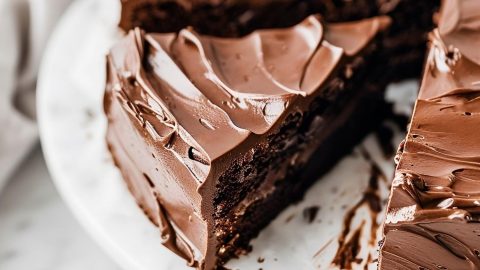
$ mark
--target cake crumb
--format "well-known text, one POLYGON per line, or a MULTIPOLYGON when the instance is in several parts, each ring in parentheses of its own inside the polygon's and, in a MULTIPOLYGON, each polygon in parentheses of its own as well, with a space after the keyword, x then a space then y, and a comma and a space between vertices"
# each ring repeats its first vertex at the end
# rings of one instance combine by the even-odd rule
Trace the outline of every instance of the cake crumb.
POLYGON ((259 263, 263 263, 265 260, 266 259, 262 257, 258 257, 257 262, 259 263))
POLYGON ((309 223, 312 223, 315 219, 320 208, 319 206, 312 206, 305 208, 303 211, 303 216, 305 220, 309 223))

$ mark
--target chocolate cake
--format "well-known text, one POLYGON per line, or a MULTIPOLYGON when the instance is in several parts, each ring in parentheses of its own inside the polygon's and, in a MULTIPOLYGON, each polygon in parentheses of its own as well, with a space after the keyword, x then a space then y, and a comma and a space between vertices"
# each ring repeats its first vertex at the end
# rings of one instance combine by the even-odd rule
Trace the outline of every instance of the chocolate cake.
POLYGON ((109 120, 107 139, 110 150, 131 191, 146 214, 161 230, 164 244, 198 269, 211 269, 221 266, 229 259, 249 251, 249 241, 288 205, 302 198, 306 189, 350 150, 389 113, 383 98, 383 91, 389 82, 421 75, 421 63, 425 61, 422 83, 406 139, 400 146, 395 160, 397 164, 384 225, 384 239, 381 243, 379 269, 480 269, 480 184, 480 143, 480 53, 480 2, 476 0, 444 0, 439 15, 434 16, 440 1, 386 0, 283 0, 279 1, 227 0, 122 0, 122 15, 120 25, 128 34, 109 54, 105 110, 109 120), (434 19, 438 20, 438 28, 432 31, 434 19))
POLYGON ((286 28, 259 30, 241 38, 221 38, 200 34, 191 28, 185 28, 177 33, 145 33, 138 29, 133 30, 112 49, 107 60, 107 82, 104 108, 108 119, 107 143, 115 161, 135 198, 146 214, 160 229, 163 243, 193 266, 202 269, 211 269, 222 264, 230 258, 248 251, 250 240, 289 204, 300 199, 309 185, 332 166, 381 121, 384 114, 383 90, 390 79, 385 73, 387 62, 382 60, 384 32, 392 21, 387 17, 378 17, 347 23, 324 24, 315 16, 311 16, 294 26, 286 28))
POLYGON ((444 1, 439 17, 439 26, 430 35, 430 46, 420 91, 406 139, 400 146, 396 160, 398 164, 393 182, 384 229, 384 240, 381 247, 380 270, 399 269, 480 269, 480 52, 480 1, 472 0, 444 1))
POLYGON ((314 14, 321 14, 326 22, 342 22, 362 19, 382 15, 386 15, 392 18, 392 24, 384 35, 383 54, 390 64, 387 70, 392 79, 398 80, 420 75, 426 49, 427 33, 434 27, 432 15, 439 5, 440 0, 419 1, 415 0, 271 0, 122 0, 122 10, 120 26, 127 31, 139 26, 149 32, 174 32, 191 25, 198 33, 219 36, 237 37, 243 36, 257 29, 268 28, 288 27, 298 23, 308 16, 314 14))

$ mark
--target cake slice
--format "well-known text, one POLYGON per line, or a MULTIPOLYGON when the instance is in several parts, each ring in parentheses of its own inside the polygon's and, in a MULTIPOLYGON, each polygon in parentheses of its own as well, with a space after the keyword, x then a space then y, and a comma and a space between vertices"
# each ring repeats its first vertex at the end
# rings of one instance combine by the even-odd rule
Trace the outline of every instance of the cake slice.
POLYGON ((285 207, 301 198, 307 188, 379 123, 384 115, 383 90, 389 79, 383 75, 386 63, 380 58, 382 32, 390 23, 389 17, 377 17, 355 22, 323 25, 318 17, 311 16, 291 28, 260 30, 241 38, 218 38, 199 34, 190 28, 168 34, 146 34, 138 29, 133 30, 113 48, 107 58, 107 81, 104 106, 108 121, 107 143, 114 159, 136 200, 145 213, 160 229, 162 242, 170 249, 187 260, 189 265, 201 269, 212 269, 233 257, 248 251, 250 239, 254 237, 285 207))
POLYGON ((380 269, 384 270, 397 269, 480 269, 480 50, 480 1, 474 0, 452 1, 443 2, 438 28, 430 34, 430 49, 419 94, 407 136, 404 142, 400 146, 396 160, 398 164, 392 186, 384 229, 384 240, 381 248, 380 269))
POLYGON ((139 26, 149 32, 174 32, 191 25, 198 33, 217 36, 240 37, 258 29, 269 28, 288 27, 298 23, 311 14, 321 14, 327 22, 341 22, 350 21, 385 15, 392 18, 392 24, 383 38, 384 56, 389 63, 389 68, 385 70, 392 79, 398 80, 420 76, 423 61, 425 57, 427 34, 434 27, 432 15, 436 12, 440 1, 436 0, 419 1, 414 0, 277 0, 130 0, 122 0, 120 27, 127 31, 139 26))

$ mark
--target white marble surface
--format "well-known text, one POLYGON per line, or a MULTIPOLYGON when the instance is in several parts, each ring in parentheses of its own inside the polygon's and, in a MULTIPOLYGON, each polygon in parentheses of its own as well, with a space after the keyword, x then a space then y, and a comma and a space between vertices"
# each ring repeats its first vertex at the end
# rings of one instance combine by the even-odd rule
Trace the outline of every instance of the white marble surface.
POLYGON ((60 197, 53 185, 42 155, 41 150, 37 148, 14 175, 0 195, 0 270, 86 270, 114 270, 119 269, 114 263, 97 245, 87 234, 75 219, 60 197))

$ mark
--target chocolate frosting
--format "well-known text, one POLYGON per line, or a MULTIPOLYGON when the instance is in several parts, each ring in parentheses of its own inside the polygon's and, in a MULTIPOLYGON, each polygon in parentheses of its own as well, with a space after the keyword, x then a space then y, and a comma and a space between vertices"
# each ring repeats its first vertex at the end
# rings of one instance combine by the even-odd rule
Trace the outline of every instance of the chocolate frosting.
POLYGON ((440 15, 439 26, 430 35, 430 49, 420 90, 407 137, 400 147, 396 159, 398 163, 387 212, 384 231, 385 237, 381 253, 380 269, 480 269, 480 263, 480 142, 480 55, 478 51, 480 44, 480 2, 475 0, 444 1, 440 15))
POLYGON ((219 38, 201 35, 189 28, 171 34, 146 34, 138 29, 132 31, 113 48, 108 56, 107 67, 108 73, 104 108, 109 120, 107 140, 115 161, 136 199, 147 215, 160 229, 164 244, 173 251, 187 260, 192 267, 211 269, 215 264, 216 242, 213 226, 213 196, 217 179, 232 163, 252 155, 252 146, 266 141, 268 135, 278 131, 284 119, 291 113, 304 113, 313 99, 325 91, 324 86, 343 64, 361 52, 377 33, 389 26, 390 18, 378 17, 357 22, 336 24, 324 27, 317 16, 310 16, 296 26, 283 29, 260 30, 241 38, 219 38))
MULTIPOLYGON (((215 105, 228 114, 236 127, 258 134, 263 134, 269 130, 297 96, 305 96, 316 90, 323 81, 321 77, 311 76, 311 70, 320 70, 327 75, 336 65, 341 55, 341 50, 322 49, 323 29, 317 18, 311 17, 293 28, 279 30, 259 31, 253 33, 244 38, 236 39, 224 39, 201 36, 190 29, 183 29, 175 39, 163 42, 162 47, 166 52, 170 54, 178 66, 200 91, 207 98, 215 105), (323 62, 317 61, 322 54, 329 54, 330 58, 322 58, 323 62)), ((152 37, 161 43, 163 36, 159 34, 152 37)))

